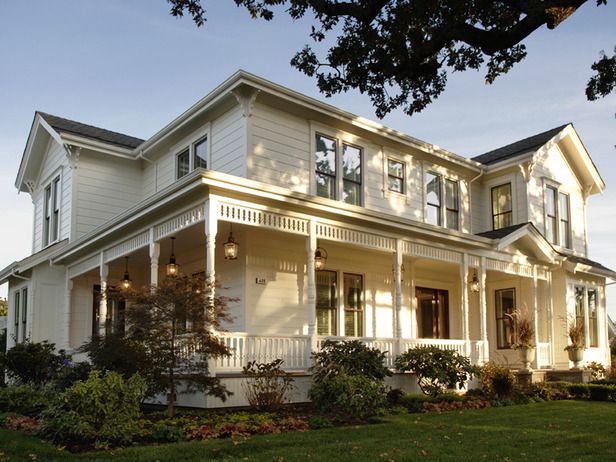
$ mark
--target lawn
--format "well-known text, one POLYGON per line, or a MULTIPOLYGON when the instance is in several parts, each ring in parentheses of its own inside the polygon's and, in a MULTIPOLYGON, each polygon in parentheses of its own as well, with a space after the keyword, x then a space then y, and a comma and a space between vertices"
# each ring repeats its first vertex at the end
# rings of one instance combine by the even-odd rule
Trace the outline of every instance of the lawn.
POLYGON ((50 445, 11 431, 0 430, 0 461, 124 461, 128 462, 149 461, 289 461, 407 461, 411 460, 436 461, 614 461, 616 440, 616 403, 569 401, 557 401, 525 405, 438 414, 405 414, 386 417, 378 424, 251 437, 245 440, 222 440, 203 442, 194 442, 131 448, 105 452, 74 455, 59 451, 50 445))

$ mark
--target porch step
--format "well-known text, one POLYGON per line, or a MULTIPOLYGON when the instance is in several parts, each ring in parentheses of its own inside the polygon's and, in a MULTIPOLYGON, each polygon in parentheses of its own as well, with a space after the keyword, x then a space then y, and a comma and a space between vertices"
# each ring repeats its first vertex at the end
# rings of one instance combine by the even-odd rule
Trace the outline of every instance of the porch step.
POLYGON ((587 370, 573 370, 568 369, 564 370, 554 370, 546 371, 545 377, 545 381, 551 382, 558 381, 564 381, 574 383, 589 383, 591 379, 591 372, 587 370))

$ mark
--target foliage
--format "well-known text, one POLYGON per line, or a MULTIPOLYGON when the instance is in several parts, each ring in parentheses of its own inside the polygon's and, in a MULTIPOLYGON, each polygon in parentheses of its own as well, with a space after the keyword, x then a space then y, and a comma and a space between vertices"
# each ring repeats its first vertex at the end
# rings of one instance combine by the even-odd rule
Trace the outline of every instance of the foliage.
POLYGON ((512 371, 507 367, 490 361, 482 366, 479 370, 479 378, 482 389, 487 396, 494 398, 510 397, 515 388, 516 378, 512 371))
POLYGON ((616 47, 614 48, 615 53, 612 57, 608 57, 603 50, 600 54, 601 58, 592 65, 591 69, 597 73, 592 76, 587 85, 586 92, 587 99, 593 101, 606 96, 615 91, 616 87, 616 47))
POLYGON ((103 336, 96 335, 80 347, 79 351, 87 354, 94 368, 103 371, 115 371, 127 379, 136 372, 146 381, 147 387, 146 396, 152 397, 166 389, 161 383, 165 380, 161 377, 162 372, 154 366, 151 356, 147 354, 145 343, 121 334, 114 333, 103 336))
POLYGON ((410 349, 396 358, 395 365, 396 369, 402 372, 415 372, 420 388, 426 394, 434 396, 450 388, 461 388, 476 373, 476 369, 471 364, 469 359, 452 350, 443 350, 435 346, 424 346, 410 349))
POLYGON ((221 322, 230 318, 227 312, 228 297, 214 296, 216 285, 197 275, 192 277, 168 277, 156 286, 122 293, 123 298, 131 302, 126 309, 126 320, 129 327, 126 337, 131 340, 143 345, 151 371, 147 376, 149 380, 154 380, 158 389, 166 390, 167 396, 168 415, 172 416, 174 412, 174 400, 178 393, 191 393, 197 391, 216 396, 224 401, 230 394, 217 378, 209 375, 208 368, 208 360, 229 354, 229 349, 213 332, 221 329, 221 322), (186 385, 181 390, 179 385, 186 385))
POLYGON ((332 428, 334 425, 333 421, 325 416, 316 415, 310 417, 308 423, 310 428, 313 429, 332 428))
POLYGON ((154 441, 163 442, 176 442, 184 440, 186 436, 184 429, 182 427, 164 422, 158 422, 153 425, 150 435, 154 441))
POLYGON ((590 371, 591 375, 591 380, 595 381, 603 379, 607 376, 607 372, 604 366, 600 363, 593 361, 585 365, 585 369, 590 371))
POLYGON ((277 359, 269 363, 258 363, 254 361, 249 362, 243 369, 243 373, 246 377, 246 381, 242 383, 247 399, 252 407, 259 410, 273 410, 279 408, 286 400, 286 395, 293 387, 293 380, 290 374, 284 371, 281 367, 283 360, 277 359))
POLYGON ((567 333, 570 343, 570 344, 565 347, 565 351, 576 349, 584 348, 584 322, 576 317, 570 316, 567 323, 568 327, 567 329, 567 333))
POLYGON ((409 413, 421 413, 425 412, 424 407, 424 403, 430 402, 430 397, 424 394, 415 393, 411 393, 405 395, 402 399, 402 403, 407 409, 409 413))
POLYGON ((274 414, 264 413, 240 413, 223 414, 217 419, 206 422, 200 422, 199 425, 193 426, 187 429, 187 435, 188 439, 213 439, 225 437, 244 437, 255 434, 268 434, 292 431, 301 431, 309 429, 309 424, 304 420, 292 417, 286 417, 274 414))
POLYGON ((7 299, 5 298, 0 298, 0 317, 7 316, 8 316, 8 308, 7 299))
POLYGON ((336 375, 326 376, 319 380, 314 382, 309 391, 309 397, 317 407, 324 411, 353 420, 364 420, 382 412, 386 405, 386 391, 382 381, 363 375, 352 375, 343 370, 336 375))
POLYGON ((55 353, 55 344, 45 341, 36 343, 36 342, 25 341, 17 344, 5 353, 0 353, 0 363, 5 369, 9 377, 11 377, 21 383, 30 383, 39 386, 52 379, 61 367, 69 358, 62 349, 55 353))
POLYGON ((513 319, 515 328, 516 342, 511 347, 515 349, 535 348, 534 337, 535 337, 534 314, 525 303, 521 308, 516 308, 512 313, 506 315, 513 319))
POLYGON ((336 341, 325 340, 322 345, 320 351, 312 354, 314 365, 312 369, 314 380, 318 382, 326 377, 337 375, 343 371, 349 375, 360 375, 378 380, 382 380, 386 377, 392 375, 390 370, 384 365, 384 361, 386 353, 374 348, 370 348, 363 343, 357 340, 345 341, 340 342, 336 341))
MULTIPOLYGON (((448 0, 436 2, 429 0, 372 0, 343 2, 331 0, 234 0, 238 6, 246 8, 252 17, 269 21, 274 18, 276 8, 283 8, 294 21, 309 17, 314 22, 309 35, 315 46, 307 45, 292 58, 291 65, 308 76, 315 78, 320 92, 329 96, 354 89, 369 96, 379 118, 400 107, 409 115, 420 112, 444 91, 449 73, 486 68, 485 81, 492 84, 499 75, 505 74, 526 57, 526 46, 521 42, 544 25, 553 30, 587 0, 533 0, 522 2, 499 1, 491 2, 448 0), (323 57, 318 56, 321 50, 326 50, 323 57)), ((589 99, 609 93, 614 87, 614 62, 604 56, 592 66, 597 73, 589 83, 587 94, 589 99)), ((199 27, 205 24, 206 16, 200 0, 167 0, 171 5, 171 15, 178 16, 188 13, 199 27)), ((597 5, 605 4, 607 0, 596 0, 597 5)))
POLYGON ((51 387, 55 390, 60 392, 72 386, 75 382, 80 381, 87 380, 89 374, 93 368, 91 364, 86 362, 78 362, 74 363, 68 359, 62 365, 55 375, 51 383, 51 387))
POLYGON ((38 430, 40 425, 39 421, 35 418, 22 415, 12 414, 8 414, 4 420, 4 426, 8 429, 22 432, 31 435, 35 434, 38 430))
POLYGON ((48 402, 48 394, 30 384, 23 385, 11 385, 0 388, 0 412, 11 412, 28 415, 36 414, 38 411, 46 406, 48 402))
POLYGON ((86 381, 76 383, 55 398, 42 414, 41 435, 55 442, 66 443, 80 443, 89 442, 98 445, 130 443, 138 431, 139 406, 145 392, 145 382, 137 373, 126 381, 117 372, 108 372, 103 375, 99 371, 93 370, 86 381))

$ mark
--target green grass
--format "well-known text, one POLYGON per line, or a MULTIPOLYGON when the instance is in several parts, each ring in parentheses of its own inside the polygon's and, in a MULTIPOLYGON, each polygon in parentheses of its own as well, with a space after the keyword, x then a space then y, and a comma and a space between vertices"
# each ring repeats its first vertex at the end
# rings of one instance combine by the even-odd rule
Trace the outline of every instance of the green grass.
POLYGON ((358 462, 369 461, 516 461, 614 461, 616 440, 616 403, 569 401, 558 401, 519 406, 437 414, 404 414, 385 418, 379 424, 252 437, 246 440, 223 440, 138 447, 104 452, 73 455, 59 451, 51 445, 15 432, 0 429, 0 461, 114 461, 118 462, 161 461, 340 461, 358 462))

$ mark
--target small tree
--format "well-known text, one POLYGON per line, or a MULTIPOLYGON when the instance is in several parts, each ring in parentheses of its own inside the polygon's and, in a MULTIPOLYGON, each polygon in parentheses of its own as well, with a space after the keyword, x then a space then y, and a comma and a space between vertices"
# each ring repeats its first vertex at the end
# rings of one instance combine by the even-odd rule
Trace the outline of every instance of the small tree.
POLYGON ((55 375, 65 361, 70 359, 63 350, 55 351, 55 344, 46 341, 40 342, 34 342, 26 341, 17 344, 6 352, 0 352, 0 369, 5 369, 8 376, 16 380, 21 383, 29 383, 37 387, 41 386, 55 377, 55 375))
POLYGON ((149 287, 123 294, 130 303, 126 311, 126 320, 128 325, 127 338, 143 344, 153 370, 151 376, 156 378, 161 389, 167 391, 168 416, 174 416, 174 401, 181 383, 186 383, 186 388, 181 393, 200 391, 225 400, 230 394, 218 379, 209 375, 208 359, 229 355, 229 348, 213 333, 220 329, 222 320, 230 320, 227 310, 228 297, 213 296, 215 286, 199 276, 192 277, 169 277, 157 286, 149 287))

